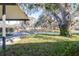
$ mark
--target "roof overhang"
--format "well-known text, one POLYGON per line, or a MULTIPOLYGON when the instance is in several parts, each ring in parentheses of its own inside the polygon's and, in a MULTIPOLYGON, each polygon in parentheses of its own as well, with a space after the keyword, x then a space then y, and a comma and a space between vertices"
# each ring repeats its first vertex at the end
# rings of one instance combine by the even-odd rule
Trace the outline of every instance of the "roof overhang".
POLYGON ((29 20, 28 17, 21 9, 18 5, 19 4, 13 3, 0 3, 0 20, 2 20, 2 16, 4 11, 3 10, 3 5, 5 5, 5 10, 6 16, 6 20, 24 20, 22 21, 27 20, 29 20))

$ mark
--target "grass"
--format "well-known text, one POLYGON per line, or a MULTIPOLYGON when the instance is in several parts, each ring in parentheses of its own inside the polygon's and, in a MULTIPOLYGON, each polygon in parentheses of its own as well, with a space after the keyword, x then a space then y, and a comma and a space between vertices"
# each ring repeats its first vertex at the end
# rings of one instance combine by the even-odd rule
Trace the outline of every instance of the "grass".
MULTIPOLYGON (((23 39, 17 42, 15 42, 15 44, 10 46, 10 47, 6 49, 6 55, 10 55, 13 56, 11 55, 16 56, 16 55, 19 56, 65 56, 63 55, 68 56, 72 56, 70 55, 76 56, 74 55, 78 56, 79 54, 79 36, 77 35, 73 35, 73 36, 69 38, 70 37, 56 36, 51 35, 43 34, 45 35, 41 34, 39 35, 31 35, 24 37, 20 38, 23 39)), ((0 55, 3 55, 3 53, 4 52, 0 51, 0 55)))

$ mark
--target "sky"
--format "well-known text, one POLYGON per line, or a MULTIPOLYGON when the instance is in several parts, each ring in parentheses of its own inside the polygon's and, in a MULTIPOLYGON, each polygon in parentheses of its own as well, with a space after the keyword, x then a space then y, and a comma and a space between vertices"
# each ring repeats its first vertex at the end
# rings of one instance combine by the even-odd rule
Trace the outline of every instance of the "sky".
POLYGON ((30 15, 29 16, 33 17, 37 19, 38 19, 42 12, 42 10, 38 10, 40 11, 34 13, 30 15))

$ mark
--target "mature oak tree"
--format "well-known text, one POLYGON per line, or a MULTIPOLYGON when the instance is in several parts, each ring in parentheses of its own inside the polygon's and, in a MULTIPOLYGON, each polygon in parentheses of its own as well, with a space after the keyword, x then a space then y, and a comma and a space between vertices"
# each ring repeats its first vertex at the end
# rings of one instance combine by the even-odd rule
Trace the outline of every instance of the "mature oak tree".
MULTIPOLYGON (((49 17, 50 15, 56 19, 54 20, 57 20, 60 31, 60 35, 63 36, 71 36, 70 29, 69 31, 70 28, 72 19, 73 19, 76 12, 74 12, 79 10, 77 10, 78 8, 77 9, 78 5, 79 4, 75 4, 76 6, 76 8, 71 7, 74 5, 70 3, 48 3, 44 4, 24 4, 24 7, 27 7, 28 5, 28 8, 25 8, 30 10, 28 11, 34 12, 38 11, 39 8, 42 8, 47 14, 47 12, 50 13, 49 17), (33 8, 33 11, 32 10, 33 8), (74 10, 75 8, 75 11, 74 10)), ((42 21, 41 18, 40 21, 42 21)), ((39 23, 38 21, 37 24, 39 23)), ((30 13, 31 12, 29 12, 29 13, 30 13)))

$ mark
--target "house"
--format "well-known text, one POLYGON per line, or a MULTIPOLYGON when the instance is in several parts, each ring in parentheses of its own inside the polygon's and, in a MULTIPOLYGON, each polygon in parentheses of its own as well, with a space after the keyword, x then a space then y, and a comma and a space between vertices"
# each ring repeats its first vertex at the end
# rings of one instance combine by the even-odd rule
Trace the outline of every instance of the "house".
POLYGON ((1 22, 4 18, 5 20, 1 23, 0 24, 0 28, 4 28, 4 25, 6 29, 6 27, 9 28, 10 28, 10 29, 15 27, 15 25, 10 25, 4 24, 6 20, 7 21, 25 21, 29 20, 28 17, 24 12, 19 5, 20 4, 12 3, 0 3, 0 20, 1 22), (3 15, 4 17, 2 20, 3 15), (3 22, 4 22, 4 23, 3 24, 3 22))

